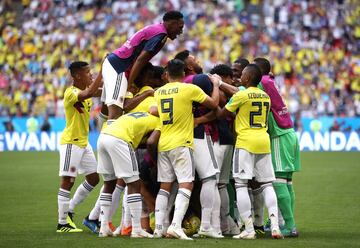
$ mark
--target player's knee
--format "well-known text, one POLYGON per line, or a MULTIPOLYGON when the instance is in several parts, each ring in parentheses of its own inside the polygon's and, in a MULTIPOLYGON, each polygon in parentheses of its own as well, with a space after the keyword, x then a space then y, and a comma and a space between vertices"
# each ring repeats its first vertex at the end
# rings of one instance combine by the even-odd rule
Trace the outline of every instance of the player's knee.
POLYGON ((97 173, 93 173, 91 174, 90 174, 86 176, 86 180, 91 186, 95 187, 99 182, 99 175, 97 173))
POLYGON ((137 180, 130 183, 127 183, 128 190, 128 194, 130 194, 139 193, 140 191, 141 183, 140 185, 140 180, 137 180))
POLYGON ((192 191, 193 187, 193 182, 182 182, 184 183, 179 183, 179 188, 184 188, 189 190, 192 191))
POLYGON ((236 180, 235 178, 235 187, 236 189, 241 188, 247 188, 248 186, 248 180, 246 179, 241 179, 237 178, 236 180))
POLYGON ((61 179, 60 187, 65 190, 70 191, 72 188, 74 184, 75 180, 75 178, 73 177, 67 176, 63 176, 61 179))

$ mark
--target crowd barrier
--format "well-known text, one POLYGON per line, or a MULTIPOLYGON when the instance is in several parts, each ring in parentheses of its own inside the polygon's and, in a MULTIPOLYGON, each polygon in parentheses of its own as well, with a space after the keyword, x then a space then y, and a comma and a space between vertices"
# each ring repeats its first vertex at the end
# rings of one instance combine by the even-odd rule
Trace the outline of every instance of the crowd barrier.
MULTIPOLYGON (((317 132, 306 131, 298 133, 300 148, 301 151, 360 151, 360 136, 359 132, 351 131, 353 132, 341 132, 337 131, 331 132, 317 132)), ((42 132, 38 133, 16 132, 5 132, 0 134, 0 151, 56 151, 59 149, 61 132, 42 132)), ((91 145, 95 150, 99 132, 90 132, 89 139, 91 145)))

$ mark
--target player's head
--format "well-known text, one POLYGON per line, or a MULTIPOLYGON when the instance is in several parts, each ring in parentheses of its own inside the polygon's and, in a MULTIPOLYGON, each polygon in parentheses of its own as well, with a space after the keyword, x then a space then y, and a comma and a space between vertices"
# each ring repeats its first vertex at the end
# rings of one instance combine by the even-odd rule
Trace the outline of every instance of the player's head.
POLYGON ((136 78, 134 82, 137 87, 140 88, 145 85, 149 85, 147 84, 151 81, 153 72, 153 65, 149 62, 147 62, 143 68, 141 70, 139 74, 136 78))
POLYGON ((153 66, 153 73, 152 75, 151 86, 154 87, 154 88, 163 86, 166 82, 164 79, 165 69, 163 67, 159 66, 153 66))
POLYGON ((184 50, 176 54, 174 58, 183 61, 185 65, 185 72, 186 74, 193 73, 199 74, 203 72, 203 70, 199 63, 199 61, 194 57, 196 56, 191 55, 189 51, 188 50, 184 50))
POLYGON ((233 84, 233 72, 231 68, 228 65, 224 64, 219 64, 217 65, 211 69, 210 74, 216 74, 220 76, 224 82, 229 84, 233 84))
POLYGON ((236 79, 240 79, 243 70, 249 63, 250 62, 246 59, 242 58, 237 58, 239 59, 235 60, 232 66, 232 68, 235 80, 236 79))
POLYGON ((70 64, 69 69, 71 75, 73 79, 74 83, 75 86, 81 89, 84 89, 92 83, 92 75, 90 71, 90 67, 88 63, 83 61, 75 61, 70 64))
POLYGON ((255 58, 254 63, 260 68, 262 75, 267 75, 269 74, 271 70, 271 66, 269 60, 265 59, 267 58, 257 57, 259 58, 255 58))
POLYGON ((182 82, 185 75, 184 69, 185 65, 184 62, 178 59, 172 59, 174 60, 170 60, 167 64, 167 73, 169 80, 169 82, 182 82))
POLYGON ((169 11, 165 13, 163 17, 163 22, 167 32, 168 37, 172 40, 176 39, 177 35, 181 34, 184 26, 184 22, 182 13, 178 11, 169 11))
POLYGON ((241 79, 241 83, 246 87, 257 87, 257 86, 261 80, 262 76, 260 68, 255 64, 250 64, 246 66, 242 72, 241 79))

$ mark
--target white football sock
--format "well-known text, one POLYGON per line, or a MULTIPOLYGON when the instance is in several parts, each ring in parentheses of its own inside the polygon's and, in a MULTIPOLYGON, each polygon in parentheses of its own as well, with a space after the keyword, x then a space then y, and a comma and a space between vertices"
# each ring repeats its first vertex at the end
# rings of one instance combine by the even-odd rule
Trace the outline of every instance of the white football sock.
POLYGON ((100 210, 101 222, 101 226, 107 226, 109 222, 110 213, 111 209, 112 198, 112 194, 108 193, 101 193, 100 198, 100 206, 101 212, 100 210))
POLYGON ((161 189, 160 189, 157 195, 155 205, 155 228, 160 231, 163 230, 164 220, 165 217, 167 213, 168 209, 167 209, 170 193, 165 190, 161 189))
POLYGON ((95 187, 91 185, 85 180, 82 184, 79 185, 73 197, 70 201, 69 207, 69 211, 72 212, 74 211, 75 206, 82 202, 89 194, 93 189, 95 187))
POLYGON ((174 216, 172 222, 172 226, 174 226, 176 228, 181 228, 182 223, 183 219, 188 207, 191 195, 191 191, 185 188, 179 188, 178 193, 176 197, 175 203, 175 207, 174 216))
POLYGON ((236 183, 235 185, 236 187, 237 205, 239 213, 240 216, 245 225, 245 231, 246 229, 249 233, 250 232, 254 231, 254 226, 253 226, 251 210, 251 205, 250 198, 248 193, 247 184, 240 184, 236 183))
POLYGON ((211 223, 210 225, 211 220, 211 216, 214 204, 215 195, 216 181, 215 179, 208 179, 210 180, 205 180, 202 182, 202 186, 200 194, 201 212, 201 226, 202 230, 209 230, 211 227, 211 223))
POLYGON ((219 186, 219 191, 221 202, 220 214, 221 220, 221 229, 222 231, 226 231, 230 228, 229 223, 229 210, 230 212, 229 203, 229 197, 227 189, 227 186, 223 184, 219 186))
POLYGON ((220 222, 220 211, 221 203, 220 194, 217 186, 215 186, 214 195, 214 202, 211 217, 211 225, 215 231, 215 232, 220 233, 221 233, 220 222))
POLYGON ((91 211, 89 215, 89 220, 97 220, 101 221, 100 218, 100 198, 102 191, 103 193, 104 186, 102 186, 100 190, 100 192, 96 202, 93 209, 91 211))
POLYGON ((132 222, 131 219, 131 215, 130 210, 127 203, 127 196, 128 198, 127 190, 127 186, 126 189, 124 192, 123 200, 122 213, 122 227, 126 227, 124 228, 131 226, 132 222))
POLYGON ((275 191, 271 183, 260 186, 263 188, 262 192, 264 199, 265 205, 268 211, 268 215, 270 219, 271 223, 271 229, 278 228, 279 228, 278 221, 278 210, 277 199, 275 191))
POLYGON ((127 203, 130 211, 132 223, 132 231, 135 232, 139 232, 141 229, 141 222, 142 202, 142 198, 140 193, 137 193, 133 194, 129 194, 127 198, 127 203))
POLYGON ((110 219, 111 221, 114 214, 115 214, 118 208, 119 203, 121 195, 121 194, 124 190, 124 187, 117 184, 116 185, 116 186, 113 193, 112 194, 112 203, 110 215, 110 219))
POLYGON ((254 224, 256 226, 262 226, 265 224, 263 223, 264 217, 264 199, 262 193, 262 188, 258 188, 258 189, 252 191, 253 193, 253 198, 254 224))
POLYGON ((69 210, 70 195, 70 191, 65 190, 61 188, 60 187, 58 194, 58 223, 61 224, 67 224, 67 220, 66 220, 69 210))

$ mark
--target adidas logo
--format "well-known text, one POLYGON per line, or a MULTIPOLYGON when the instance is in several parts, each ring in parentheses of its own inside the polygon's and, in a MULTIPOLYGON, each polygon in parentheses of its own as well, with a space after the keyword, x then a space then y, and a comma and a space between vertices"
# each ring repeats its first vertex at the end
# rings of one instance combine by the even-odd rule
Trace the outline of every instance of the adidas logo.
POLYGON ((244 169, 242 169, 240 173, 245 173, 244 169))

